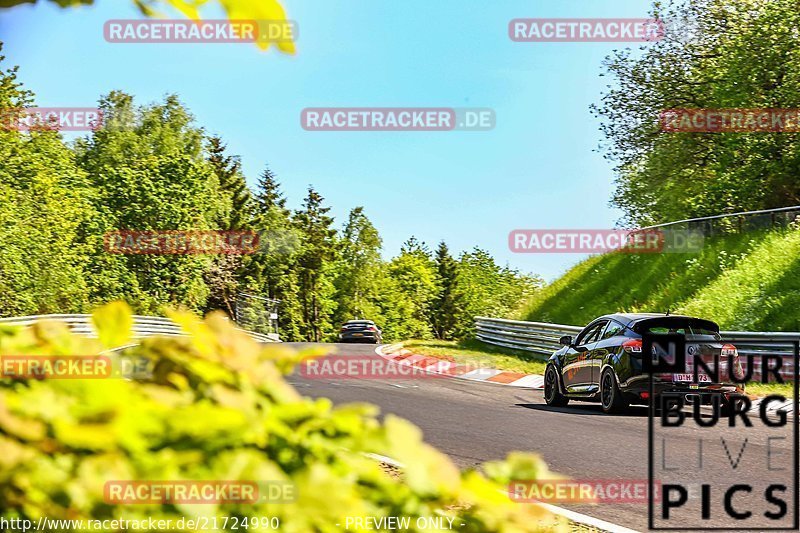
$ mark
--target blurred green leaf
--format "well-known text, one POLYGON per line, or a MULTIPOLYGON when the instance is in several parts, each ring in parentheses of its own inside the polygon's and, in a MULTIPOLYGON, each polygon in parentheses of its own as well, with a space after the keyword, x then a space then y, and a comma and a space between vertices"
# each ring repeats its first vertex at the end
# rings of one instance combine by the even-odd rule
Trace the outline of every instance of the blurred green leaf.
POLYGON ((92 320, 99 339, 102 345, 107 348, 117 348, 125 345, 129 343, 132 337, 133 317, 129 306, 123 302, 112 302, 96 310, 92 315, 92 320))

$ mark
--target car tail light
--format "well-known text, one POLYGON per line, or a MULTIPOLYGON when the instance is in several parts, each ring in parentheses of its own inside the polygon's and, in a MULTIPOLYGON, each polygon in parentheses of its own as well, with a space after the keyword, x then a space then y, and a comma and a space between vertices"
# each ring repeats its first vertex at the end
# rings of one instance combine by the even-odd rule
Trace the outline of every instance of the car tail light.
POLYGON ((629 353, 635 353, 640 354, 642 351, 642 343, 641 339, 630 339, 622 344, 622 348, 629 353))
POLYGON ((366 328, 368 329, 366 330, 371 331, 377 331, 376 327, 370 326, 366 328))

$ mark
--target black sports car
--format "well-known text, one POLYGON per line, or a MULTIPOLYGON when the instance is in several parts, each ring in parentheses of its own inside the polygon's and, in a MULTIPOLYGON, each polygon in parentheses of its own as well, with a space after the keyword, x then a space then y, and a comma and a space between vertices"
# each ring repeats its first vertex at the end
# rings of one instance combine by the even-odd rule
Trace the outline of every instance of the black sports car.
POLYGON ((369 342, 379 344, 382 342, 382 333, 373 321, 367 320, 351 320, 342 325, 339 335, 339 342, 369 342))
POLYGON ((739 379, 743 374, 736 346, 720 342, 719 326, 712 321, 686 316, 672 316, 661 314, 612 314, 597 318, 585 327, 576 337, 564 336, 559 340, 563 346, 550 357, 545 371, 544 392, 546 404, 553 406, 564 406, 571 400, 601 402, 604 413, 621 412, 631 404, 647 404, 650 399, 649 375, 643 371, 642 354, 642 334, 660 335, 670 333, 684 335, 689 353, 700 357, 704 363, 719 360, 719 382, 714 382, 708 374, 699 373, 696 383, 691 367, 684 373, 654 374, 654 396, 667 392, 682 394, 686 403, 711 404, 715 396, 724 410, 728 410, 732 395, 744 394, 744 386, 736 383, 730 377, 730 370, 739 379))

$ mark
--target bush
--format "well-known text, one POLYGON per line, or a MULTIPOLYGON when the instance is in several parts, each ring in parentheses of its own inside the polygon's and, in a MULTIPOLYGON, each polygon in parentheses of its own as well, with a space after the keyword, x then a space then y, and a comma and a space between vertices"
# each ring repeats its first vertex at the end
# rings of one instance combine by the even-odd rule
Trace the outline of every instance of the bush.
MULTIPOLYGON (((377 408, 363 403, 334 407, 329 400, 303 398, 283 378, 300 359, 314 354, 299 354, 281 345, 260 346, 218 314, 201 321, 189 313, 175 312, 169 315, 183 327, 187 337, 147 338, 124 354, 147 357, 153 372, 144 379, 3 379, 0 388, 0 507, 4 517, 72 519, 218 517, 279 517, 282 532, 336 531, 343 529, 345 516, 404 516, 415 517, 458 516, 459 532, 533 531, 536 523, 552 525, 552 517, 538 507, 515 503, 499 491, 511 478, 535 479, 547 473, 545 464, 535 455, 515 454, 506 461, 485 465, 486 476, 476 471, 460 472, 445 456, 422 441, 419 428, 390 414, 380 423, 377 408), (111 504, 104 502, 104 483, 115 480, 268 480, 294 484, 297 499, 291 503, 151 504, 111 504), (407 465, 400 479, 363 454, 370 452, 391 456, 407 465)), ((114 302, 93 314, 99 339, 73 337, 63 324, 42 322, 27 328, 1 327, 0 336, 2 354, 51 355, 94 354, 130 343, 132 317, 126 305, 114 302)), ((115 367, 120 363, 120 352, 111 352, 115 367)))

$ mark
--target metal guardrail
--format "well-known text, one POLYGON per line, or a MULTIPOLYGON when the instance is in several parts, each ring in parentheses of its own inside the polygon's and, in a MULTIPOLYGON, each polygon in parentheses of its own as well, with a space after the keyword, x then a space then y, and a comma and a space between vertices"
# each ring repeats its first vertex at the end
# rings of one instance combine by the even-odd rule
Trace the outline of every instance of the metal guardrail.
POLYGON ((762 215, 770 215, 771 222, 775 222, 775 216, 781 213, 789 213, 790 216, 800 214, 800 206, 788 206, 788 207, 727 213, 703 217, 697 217, 648 226, 641 229, 651 229, 671 226, 681 224, 688 224, 735 217, 752 217, 762 215))
POLYGON ((563 335, 574 335, 581 331, 583 327, 548 323, 520 321, 482 317, 475 317, 477 337, 481 341, 500 346, 548 355, 560 348, 558 341, 563 335))
MULTIPOLYGON (((476 335, 479 340, 491 344, 540 354, 549 355, 560 348, 559 338, 565 335, 577 335, 583 328, 578 326, 500 319, 485 317, 475 317, 476 335)), ((744 355, 743 366, 751 354, 755 359, 766 354, 778 354, 784 357, 783 369, 786 374, 793 372, 794 358, 794 341, 800 341, 800 332, 760 332, 720 331, 722 341, 736 344, 740 355, 744 355)))
MULTIPOLYGON (((51 320, 65 323, 73 333, 90 337, 96 337, 96 332, 89 314, 49 314, 20 317, 0 318, 0 325, 28 326, 43 320, 51 320)), ((184 336, 180 326, 168 318, 138 315, 134 315, 132 330, 135 339, 159 335, 170 336, 184 336)), ((240 329, 258 342, 279 342, 278 334, 263 334, 240 329)))
POLYGON ((717 215, 693 218, 669 222, 647 226, 639 229, 646 230, 664 228, 684 228, 691 231, 698 231, 707 237, 722 233, 743 232, 775 228, 785 228, 800 220, 800 205, 779 208, 727 213, 717 215))

